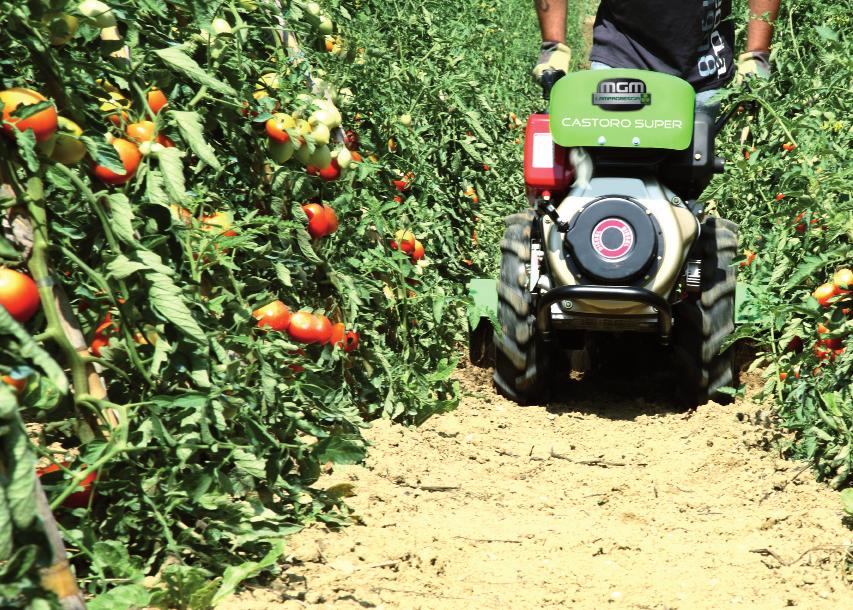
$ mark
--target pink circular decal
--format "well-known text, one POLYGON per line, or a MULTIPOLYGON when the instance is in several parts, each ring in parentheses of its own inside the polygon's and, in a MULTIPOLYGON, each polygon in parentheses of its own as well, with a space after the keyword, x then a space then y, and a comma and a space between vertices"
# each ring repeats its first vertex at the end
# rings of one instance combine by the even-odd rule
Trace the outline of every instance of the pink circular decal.
POLYGON ((634 242, 635 237, 634 232, 628 223, 618 218, 609 218, 601 221, 596 225, 592 232, 591 242, 594 249, 601 256, 608 259, 617 259, 622 257, 629 252, 634 242), (612 245, 614 242, 620 244, 614 247, 608 247, 605 243, 605 233, 609 233, 607 241, 612 245), (612 239, 617 236, 616 240, 612 239))

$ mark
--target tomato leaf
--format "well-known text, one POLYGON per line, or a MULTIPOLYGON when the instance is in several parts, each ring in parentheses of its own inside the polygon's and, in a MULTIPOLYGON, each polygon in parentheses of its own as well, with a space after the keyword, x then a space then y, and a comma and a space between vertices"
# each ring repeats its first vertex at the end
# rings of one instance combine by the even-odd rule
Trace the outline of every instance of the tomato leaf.
MULTIPOLYGON (((4 449, 2 458, 5 466, 4 478, 9 477, 5 490, 5 503, 7 504, 12 523, 18 529, 28 529, 36 518, 36 497, 35 493, 36 479, 36 459, 16 407, 6 421, 6 433, 2 436, 4 449)), ((5 401, 15 399, 5 387, 0 400, 5 401)))
POLYGON ((275 565, 285 552, 287 543, 282 537, 271 542, 270 549, 263 558, 256 562, 245 562, 239 565, 226 568, 222 578, 220 586, 211 600, 211 604, 215 606, 233 593, 239 584, 245 580, 256 576, 266 569, 275 565))
POLYGON ((336 464, 354 464, 363 460, 366 454, 366 444, 359 434, 337 434, 318 441, 316 448, 320 463, 330 461, 336 464))
POLYGON ((128 244, 132 244, 136 243, 132 222, 134 217, 132 208, 129 199, 122 193, 113 193, 108 196, 108 200, 110 205, 110 213, 112 221, 112 227, 117 237, 128 244))
POLYGON ((28 128, 26 131, 15 131, 15 141, 19 153, 26 164, 28 169, 32 172, 36 172, 40 166, 36 151, 36 140, 34 131, 28 128))
POLYGON ((186 199, 185 177, 184 179, 183 165, 181 160, 186 154, 177 148, 172 147, 160 150, 155 154, 161 171, 166 191, 173 201, 177 203, 181 203, 186 199))
POLYGON ((145 587, 140 584, 124 584, 104 592, 92 599, 87 601, 87 610, 129 610, 133 608, 140 608, 148 606, 151 599, 151 594, 145 587))
POLYGON ((157 50, 153 53, 169 66, 175 70, 200 84, 205 86, 214 91, 233 98, 237 98, 237 92, 229 85, 211 76, 193 59, 184 53, 180 47, 175 46, 157 50))
POLYGON ((221 165, 214 149, 205 141, 200 115, 195 112, 171 110, 168 114, 173 124, 177 126, 191 150, 203 161, 209 166, 217 171, 221 169, 221 165))
POLYGON ((115 279, 124 279, 135 273, 148 270, 150 268, 145 264, 138 261, 133 261, 121 254, 107 264, 107 268, 111 277, 115 279))
POLYGON ((146 175, 146 194, 149 200, 153 203, 166 206, 170 205, 170 198, 166 192, 162 172, 158 169, 151 169, 146 175))
POLYGON ((146 278, 150 284, 149 289, 150 304, 155 311, 174 325, 176 329, 192 341, 201 345, 206 344, 207 340, 205 335, 185 303, 180 290, 169 276, 155 271, 146 272, 146 278))

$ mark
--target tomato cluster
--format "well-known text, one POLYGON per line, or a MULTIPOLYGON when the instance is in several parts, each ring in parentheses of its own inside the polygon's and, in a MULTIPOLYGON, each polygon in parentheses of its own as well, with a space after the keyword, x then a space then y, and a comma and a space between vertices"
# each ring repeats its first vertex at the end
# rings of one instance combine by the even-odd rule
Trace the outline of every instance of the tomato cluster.
POLYGON ((325 345, 330 344, 336 347, 340 347, 346 352, 352 352, 358 345, 358 333, 351 330, 347 331, 344 324, 339 322, 333 325, 327 316, 302 310, 292 314, 288 308, 281 300, 276 300, 252 312, 252 316, 257 320, 257 326, 281 332, 286 332, 294 340, 301 343, 325 345))

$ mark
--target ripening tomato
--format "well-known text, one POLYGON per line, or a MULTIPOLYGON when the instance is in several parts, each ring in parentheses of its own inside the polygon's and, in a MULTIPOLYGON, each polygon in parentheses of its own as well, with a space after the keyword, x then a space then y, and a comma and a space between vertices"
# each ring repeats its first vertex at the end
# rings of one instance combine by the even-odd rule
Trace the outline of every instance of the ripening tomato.
POLYGON ((129 124, 126 130, 126 134, 130 140, 137 142, 149 142, 155 140, 156 127, 152 121, 145 120, 129 124))
POLYGON ((304 311, 298 311, 292 315, 287 331, 290 337, 295 340, 304 343, 317 343, 319 326, 320 322, 314 314, 304 311))
POLYGON ((4 105, 2 113, 3 123, 2 127, 7 134, 14 135, 15 130, 22 132, 32 128, 37 142, 41 142, 50 138, 55 132, 58 126, 58 117, 56 109, 52 104, 48 107, 26 118, 11 115, 20 106, 27 106, 48 101, 45 97, 38 92, 23 88, 12 88, 0 92, 0 100, 4 105))
POLYGON ((276 113, 273 117, 268 120, 265 125, 266 131, 270 139, 280 143, 289 142, 290 137, 286 130, 296 128, 296 122, 291 115, 284 113, 276 113))
POLYGON ((423 244, 419 240, 415 240, 415 244, 411 256, 412 260, 416 262, 424 258, 425 254, 425 250, 423 244))
POLYGON ((329 343, 333 330, 331 322, 325 315, 319 314, 321 315, 315 315, 314 329, 316 334, 316 342, 322 345, 328 343, 329 343))
POLYGON ((741 261, 739 266, 742 268, 750 266, 756 257, 756 252, 746 249, 744 250, 745 260, 741 261))
POLYGON ((786 142, 782 144, 782 146, 783 150, 787 152, 793 151, 796 148, 796 144, 790 142, 786 142))
POLYGON ((301 207, 308 217, 309 221, 307 230, 312 237, 316 239, 326 235, 328 231, 328 219, 323 205, 318 203, 309 203, 301 207))
POLYGON ((222 236, 230 237, 238 234, 236 230, 232 229, 233 222, 231 214, 227 212, 218 211, 211 215, 202 216, 202 228, 206 231, 220 231, 222 236))
POLYGON ((853 270, 845 268, 835 272, 833 276, 833 284, 837 294, 844 294, 853 288, 853 270))
POLYGON ((152 87, 150 91, 147 94, 147 102, 149 107, 154 114, 158 114, 162 108, 168 104, 168 101, 164 93, 156 87, 152 87))
POLYGON ((36 284, 30 276, 8 268, 0 268, 0 303, 17 322, 26 323, 37 312, 40 302, 40 298, 36 284))
POLYGON ((826 307, 829 303, 830 299, 836 294, 835 287, 832 283, 825 283, 816 288, 812 295, 818 302, 821 306, 826 307))
POLYGON ((50 154, 51 159, 62 164, 69 165, 79 162, 86 154, 86 147, 81 141, 82 130, 77 124, 70 120, 60 116, 58 119, 58 129, 54 139, 54 145, 53 150, 50 154))
POLYGON ((787 372, 780 372, 779 374, 779 378, 781 381, 785 381, 786 380, 788 375, 787 372))
POLYGON ((337 216, 333 208, 327 205, 328 206, 324 206, 324 211, 326 218, 327 223, 327 227, 325 235, 329 235, 337 231, 339 225, 337 216))
POLYGON ((351 152, 352 162, 355 163, 361 163, 363 160, 361 154, 354 150, 352 151, 351 152))
POLYGON ((136 172, 141 159, 141 154, 138 148, 134 143, 125 139, 115 138, 112 143, 125 169, 125 175, 118 174, 102 166, 95 164, 93 169, 94 175, 104 182, 109 184, 118 185, 125 183, 132 179, 136 172))
MULTIPOLYGON (((84 508, 88 507, 92 493, 92 488, 93 484, 97 478, 97 472, 93 471, 77 484, 78 491, 69 494, 61 505, 70 508, 84 508)), ((38 468, 36 472, 38 477, 61 471, 60 465, 55 464, 51 464, 43 468, 38 468)), ((61 467, 68 468, 70 464, 63 462, 61 467)))
POLYGON ((416 241, 414 234, 410 231, 398 230, 395 234, 394 240, 390 241, 390 247, 394 250, 400 249, 407 254, 411 254, 414 250, 416 241))
POLYGON ((261 328, 268 327, 274 330, 282 332, 286 330, 290 322, 291 316, 290 311, 282 301, 276 300, 252 312, 252 316, 257 320, 257 325, 261 328))

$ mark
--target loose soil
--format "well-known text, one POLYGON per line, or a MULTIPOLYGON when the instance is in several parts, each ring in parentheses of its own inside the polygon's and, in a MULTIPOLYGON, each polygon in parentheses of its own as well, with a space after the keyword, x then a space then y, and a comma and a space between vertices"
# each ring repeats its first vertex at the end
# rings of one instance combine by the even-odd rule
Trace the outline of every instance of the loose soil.
POLYGON ((365 465, 338 467, 319 484, 352 492, 348 500, 360 523, 336 532, 313 526, 292 537, 289 564, 279 581, 243 593, 221 606, 226 610, 277 610, 302 608, 505 609, 571 608, 706 609, 849 608, 853 593, 843 569, 845 552, 853 553, 851 530, 844 526, 838 495, 816 480, 805 465, 781 459, 774 448, 780 439, 757 404, 744 398, 726 407, 711 403, 690 412, 669 406, 658 383, 645 377, 629 382, 600 376, 575 384, 567 403, 521 408, 493 393, 489 370, 468 367, 457 373, 464 397, 457 411, 435 417, 416 430, 379 421, 366 433, 373 445, 365 465))

